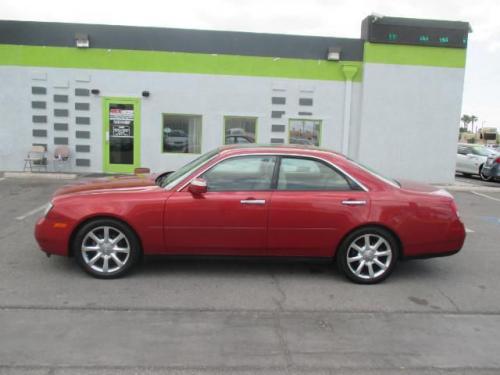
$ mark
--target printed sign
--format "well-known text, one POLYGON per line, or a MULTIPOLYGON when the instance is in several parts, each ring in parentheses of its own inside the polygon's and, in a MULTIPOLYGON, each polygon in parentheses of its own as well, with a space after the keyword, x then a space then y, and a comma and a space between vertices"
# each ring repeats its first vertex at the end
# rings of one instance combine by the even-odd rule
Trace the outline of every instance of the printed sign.
POLYGON ((110 121, 111 120, 126 121, 126 120, 130 121, 133 120, 134 116, 134 110, 125 109, 117 108, 111 108, 109 112, 110 121))
POLYGON ((111 136, 116 137, 130 137, 132 136, 131 129, 131 125, 126 125, 112 124, 111 127, 111 136))
POLYGON ((109 112, 110 132, 110 137, 120 137, 124 138, 129 137, 133 137, 134 110, 132 105, 117 105, 117 107, 110 106, 109 112))

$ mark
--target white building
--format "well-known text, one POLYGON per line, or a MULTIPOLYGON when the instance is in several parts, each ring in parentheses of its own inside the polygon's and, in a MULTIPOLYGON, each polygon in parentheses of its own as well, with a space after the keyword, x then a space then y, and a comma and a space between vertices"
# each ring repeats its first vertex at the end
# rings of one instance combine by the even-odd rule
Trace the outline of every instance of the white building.
POLYGON ((96 25, 5 21, 0 22, 0 170, 21 170, 31 145, 44 145, 50 158, 57 145, 67 145, 72 153, 71 170, 78 172, 132 172, 135 167, 144 166, 156 172, 175 169, 200 154, 226 143, 240 142, 312 144, 342 152, 390 176, 439 183, 452 182, 454 175, 456 147, 461 107, 469 23, 369 16, 363 21, 360 39, 96 25))

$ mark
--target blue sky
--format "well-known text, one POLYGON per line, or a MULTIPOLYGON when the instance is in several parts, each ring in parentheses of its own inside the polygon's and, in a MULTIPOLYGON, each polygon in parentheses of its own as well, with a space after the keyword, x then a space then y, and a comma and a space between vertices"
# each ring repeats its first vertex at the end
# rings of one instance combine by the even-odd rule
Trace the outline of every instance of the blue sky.
POLYGON ((144 0, 140 1, 120 0, 88 0, 84 2, 58 0, 1 0, 0 5, 0 18, 6 19, 115 24, 226 30, 349 37, 359 37, 361 19, 372 13, 393 16, 469 21, 474 29, 469 39, 463 106, 463 113, 477 115, 480 125, 500 128, 500 102, 499 98, 500 74, 500 23, 497 18, 500 13, 500 1, 496 0, 359 0, 211 0, 144 0))

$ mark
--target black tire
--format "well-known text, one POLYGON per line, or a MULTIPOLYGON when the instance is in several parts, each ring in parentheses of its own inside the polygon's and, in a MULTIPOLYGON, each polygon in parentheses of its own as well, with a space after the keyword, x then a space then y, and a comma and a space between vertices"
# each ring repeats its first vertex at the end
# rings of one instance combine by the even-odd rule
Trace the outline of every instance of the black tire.
POLYGON ((72 245, 72 250, 76 260, 80 267, 86 272, 94 277, 102 279, 112 279, 121 277, 128 273, 138 262, 142 254, 139 240, 137 236, 129 226, 117 220, 107 219, 98 219, 88 222, 79 229, 74 238, 72 245), (112 242, 105 243, 108 248, 101 249, 99 244, 90 237, 91 233, 95 235, 100 241, 104 240, 105 228, 108 228, 108 237, 112 240, 118 239, 116 244, 112 242), (102 256, 92 265, 89 264, 93 257, 99 254, 102 256), (84 244, 88 248, 95 246, 96 250, 83 250, 84 244), (119 239, 119 232, 123 235, 123 238, 119 239), (117 261, 114 261, 112 253, 114 253, 117 261), (103 234, 102 239, 99 234, 101 230, 103 234), (112 249, 120 249, 118 252, 112 249), (114 264, 115 268, 109 267, 114 264), (104 272, 105 267, 109 270, 104 272), (107 266, 103 267, 105 261, 107 266), (102 259, 102 266, 99 265, 102 259), (120 266, 118 261, 122 261, 120 266), (103 268, 99 272, 98 268, 103 268), (108 258, 106 261, 104 257, 108 258))
POLYGON ((380 282, 387 278, 392 272, 396 264, 400 249, 399 243, 390 232, 382 228, 373 226, 358 229, 349 234, 342 242, 337 251, 336 261, 339 271, 352 281, 359 284, 375 284, 380 282), (371 246, 375 246, 379 238, 383 239, 379 246, 380 251, 373 250, 369 248, 370 251, 363 255, 353 247, 353 244, 360 248, 365 248, 360 246, 365 240, 367 234, 371 246), (366 270, 368 274, 370 267, 373 273, 373 277, 369 275, 365 276, 356 274, 353 268, 358 268, 361 264, 362 261, 365 266, 361 266, 361 272, 366 270), (353 261, 357 256, 352 256, 355 252, 360 256, 373 257, 368 259, 362 258, 358 261, 353 261), (373 261, 375 258, 381 263, 386 266, 385 270, 373 261), (390 256, 376 255, 385 253, 386 251, 390 251, 390 256), (350 256, 351 262, 347 261, 350 256), (371 266, 367 265, 371 261, 371 266))
POLYGON ((484 176, 482 172, 483 168, 483 166, 481 166, 479 172, 480 177, 482 181, 486 181, 487 182, 492 180, 492 176, 484 176))

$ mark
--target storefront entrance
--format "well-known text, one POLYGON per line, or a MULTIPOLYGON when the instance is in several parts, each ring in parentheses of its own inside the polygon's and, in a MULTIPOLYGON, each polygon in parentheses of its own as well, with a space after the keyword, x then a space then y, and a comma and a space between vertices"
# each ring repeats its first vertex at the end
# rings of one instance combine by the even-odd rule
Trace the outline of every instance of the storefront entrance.
POLYGON ((104 146, 103 155, 104 155, 103 168, 105 172, 118 173, 132 173, 136 167, 140 167, 140 99, 130 98, 104 98, 103 103, 103 118, 104 146))

